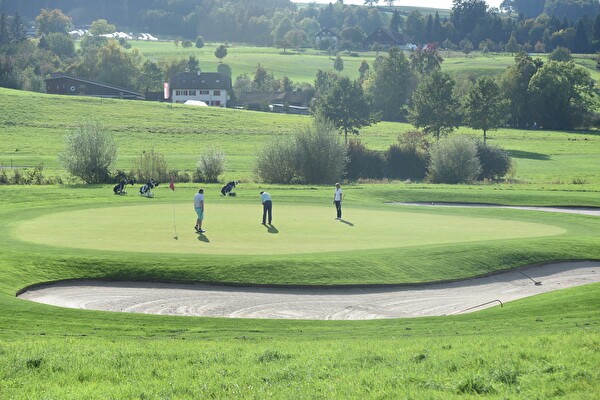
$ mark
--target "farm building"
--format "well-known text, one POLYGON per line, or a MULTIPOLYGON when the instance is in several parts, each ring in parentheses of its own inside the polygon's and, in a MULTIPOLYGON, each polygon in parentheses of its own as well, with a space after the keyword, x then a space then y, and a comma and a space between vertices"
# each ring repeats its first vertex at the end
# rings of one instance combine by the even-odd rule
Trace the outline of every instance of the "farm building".
POLYGON ((341 38, 335 33, 329 29, 324 28, 315 35, 315 44, 317 48, 321 48, 321 42, 325 40, 328 41, 330 45, 334 48, 338 48, 339 43, 341 38))
POLYGON ((308 95, 303 92, 294 92, 290 93, 282 92, 244 92, 239 95, 237 102, 242 107, 252 110, 260 110, 265 111, 267 110, 275 112, 293 114, 308 114, 309 110, 308 106, 309 100, 308 95))
POLYGON ((363 44, 365 47, 369 47, 376 43, 384 47, 401 46, 404 42, 403 34, 394 32, 388 29, 382 28, 378 28, 364 39, 363 44))
POLYGON ((75 95, 109 98, 127 99, 144 100, 145 98, 143 94, 124 88, 108 84, 70 75, 59 72, 52 74, 50 78, 46 79, 46 92, 50 94, 75 95))
POLYGON ((172 76, 169 82, 168 91, 171 101, 175 103, 184 103, 189 100, 195 100, 204 102, 210 106, 227 107, 227 103, 229 99, 232 88, 231 78, 226 74, 215 72, 206 73, 198 71, 196 72, 179 72, 172 76))

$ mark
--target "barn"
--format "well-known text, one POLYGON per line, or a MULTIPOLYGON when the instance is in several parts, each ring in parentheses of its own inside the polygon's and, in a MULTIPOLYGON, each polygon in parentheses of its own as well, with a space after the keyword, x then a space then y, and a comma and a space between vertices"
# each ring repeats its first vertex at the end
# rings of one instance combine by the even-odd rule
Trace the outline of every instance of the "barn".
POLYGON ((144 95, 125 88, 74 76, 59 72, 52 74, 50 78, 46 79, 46 92, 50 94, 71 95, 76 95, 96 97, 124 99, 145 100, 144 95))

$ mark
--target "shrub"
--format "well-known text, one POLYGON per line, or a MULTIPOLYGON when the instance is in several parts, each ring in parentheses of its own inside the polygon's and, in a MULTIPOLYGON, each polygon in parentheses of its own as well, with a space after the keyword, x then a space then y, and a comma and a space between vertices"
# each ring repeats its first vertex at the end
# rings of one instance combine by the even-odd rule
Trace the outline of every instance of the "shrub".
POLYGON ((437 142, 432 148, 430 154, 430 162, 428 174, 428 179, 433 183, 448 183, 452 184, 461 183, 467 183, 475 181, 481 173, 481 164, 477 155, 477 147, 475 141, 469 138, 461 136, 458 136, 437 142))
POLYGON ((218 182, 218 177, 225 171, 226 158, 225 154, 220 150, 210 145, 200 157, 196 169, 194 176, 198 178, 203 178, 199 181, 210 182, 218 182))
POLYGON ((115 142, 108 134, 104 132, 100 124, 94 122, 90 122, 80 125, 74 132, 66 137, 65 142, 65 149, 59 155, 59 161, 64 168, 72 175, 80 178, 87 183, 106 183, 110 181, 110 176, 109 171, 111 166, 116 160, 117 148, 115 142))
POLYGON ((329 183, 339 180, 343 177, 347 163, 347 150, 340 137, 337 129, 328 120, 318 117, 313 120, 313 124, 300 128, 290 140, 283 140, 269 143, 258 153, 255 171, 257 177, 268 183, 290 183, 294 181, 309 183, 329 183))
POLYGON ((292 182, 295 176, 294 144, 293 139, 284 138, 275 141, 271 141, 258 151, 254 172, 259 179, 268 183, 282 183, 286 184, 292 182))
POLYGON ((548 57, 548 61, 554 60, 552 61, 567 62, 573 59, 572 58, 569 48, 559 46, 551 52, 548 57))
POLYGON ((167 163, 164 156, 153 149, 149 151, 143 151, 139 158, 134 161, 133 173, 138 181, 145 182, 153 179, 159 182, 165 182, 170 179, 168 172, 167 163))
POLYGON ((509 170, 511 166, 511 158, 508 152, 498 147, 489 145, 480 141, 476 141, 477 151, 477 155, 481 164, 482 170, 478 178, 479 180, 488 179, 498 179, 504 176, 509 170))
POLYGON ((360 140, 350 140, 348 144, 348 161, 346 174, 346 178, 351 180, 364 179, 381 179, 384 175, 384 159, 381 153, 367 148, 360 140))
POLYGON ((429 142, 425 133, 414 131, 401 134, 398 138, 398 145, 393 145, 385 152, 386 172, 386 176, 395 179, 404 179, 421 180, 425 178, 427 170, 429 142))
POLYGON ((346 147, 333 123, 322 117, 315 117, 312 124, 301 128, 295 135, 295 149, 296 171, 302 182, 319 184, 324 183, 329 183, 341 180, 345 173, 348 160, 346 147))
POLYGON ((203 48, 205 46, 205 42, 203 36, 198 36, 196 39, 195 46, 198 48, 203 48))

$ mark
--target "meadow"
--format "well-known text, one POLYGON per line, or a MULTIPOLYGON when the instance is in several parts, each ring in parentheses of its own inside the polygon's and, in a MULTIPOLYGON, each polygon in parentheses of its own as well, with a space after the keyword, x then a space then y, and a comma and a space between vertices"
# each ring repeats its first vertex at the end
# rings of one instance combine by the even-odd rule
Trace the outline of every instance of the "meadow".
MULTIPOLYGON (((261 398, 396 398, 417 399, 594 398, 600 389, 600 284, 548 293, 470 314, 431 318, 343 322, 190 318, 102 312, 60 308, 19 300, 14 294, 32 284, 68 279, 138 280, 293 285, 380 284, 413 283, 465 278, 534 263, 582 259, 600 260, 600 221, 596 217, 513 210, 483 209, 406 209, 389 203, 402 201, 495 203, 499 204, 600 206, 600 136, 595 132, 563 132, 504 130, 490 132, 489 141, 506 148, 517 161, 517 171, 510 183, 469 185, 433 185, 424 183, 380 182, 345 183, 344 217, 355 226, 333 222, 332 186, 268 185, 255 181, 252 171, 256 151, 263 143, 291 133, 310 119, 306 117, 139 102, 51 96, 0 89, 0 165, 30 168, 43 162, 45 175, 62 175, 66 185, 0 186, 0 398, 100 399, 261 398), (228 168, 223 180, 242 179, 235 198, 220 197, 218 184, 206 185, 207 229, 211 251, 198 250, 205 245, 192 230, 191 199, 200 183, 176 183, 175 191, 159 185, 152 200, 139 197, 134 186, 127 196, 114 196, 111 185, 85 185, 69 180, 56 161, 66 135, 83 120, 98 120, 114 137, 120 150, 116 168, 128 169, 139 152, 152 148, 164 154, 171 168, 192 171, 203 148, 215 144, 228 155, 228 168), (259 223, 260 207, 258 191, 267 189, 273 197, 277 234, 268 233, 259 223), (176 213, 180 240, 173 240, 171 212, 176 213)), ((399 133, 413 128, 405 124, 379 123, 362 131, 360 137, 370 148, 382 150, 394 143, 399 133)), ((460 128, 459 133, 478 136, 482 133, 460 128)))
MULTIPOLYGON (((223 59, 223 63, 231 67, 233 81, 238 75, 247 74, 252 77, 257 69, 258 63, 277 79, 286 76, 296 83, 307 83, 314 84, 316 70, 334 71, 333 65, 338 53, 345 64, 341 75, 354 79, 359 78, 359 68, 362 61, 367 61, 371 67, 377 55, 386 55, 385 51, 378 52, 370 51, 341 51, 336 54, 329 54, 325 51, 316 50, 311 48, 289 49, 280 49, 271 47, 249 46, 245 44, 228 43, 228 55, 223 59)), ((499 75, 514 63, 514 55, 503 53, 489 53, 473 52, 468 55, 454 50, 440 50, 440 54, 444 60, 442 64, 442 70, 452 75, 458 80, 471 80, 486 75, 499 75)), ((221 43, 206 43, 205 47, 199 49, 195 47, 185 48, 180 45, 176 46, 173 41, 148 42, 135 40, 129 43, 145 57, 155 62, 167 60, 188 58, 192 55, 198 59, 201 70, 207 72, 217 71, 219 60, 215 56, 215 50, 221 43)), ((574 61, 589 71, 595 81, 600 80, 600 72, 595 67, 595 60, 586 56, 574 55, 574 61)), ((547 54, 532 54, 533 58, 547 59, 547 54)), ((405 52, 408 58, 411 53, 405 52)))

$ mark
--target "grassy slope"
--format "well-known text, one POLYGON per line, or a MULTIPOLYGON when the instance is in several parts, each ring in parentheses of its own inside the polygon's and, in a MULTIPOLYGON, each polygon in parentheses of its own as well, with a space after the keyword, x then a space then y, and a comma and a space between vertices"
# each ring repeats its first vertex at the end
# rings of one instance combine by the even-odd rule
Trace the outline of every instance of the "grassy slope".
MULTIPOLYGON (((166 156, 169 167, 192 172, 203 149, 212 144, 222 148, 228 157, 228 171, 223 179, 251 179, 256 151, 266 141, 280 135, 288 135, 310 121, 310 117, 209 108, 195 108, 188 106, 155 103, 44 95, 0 88, 0 108, 4 111, 0 116, 0 165, 31 167, 43 162, 47 176, 64 174, 57 162, 57 155, 63 147, 64 136, 86 119, 93 119, 104 125, 117 141, 119 152, 116 168, 128 171, 142 151, 153 148, 166 156)), ((530 184, 541 184, 547 189, 585 191, 600 188, 600 135, 596 132, 569 133, 502 129, 488 133, 490 142, 509 150, 517 163, 517 180, 530 184), (574 181, 583 184, 571 185, 574 181)), ((383 122, 363 129, 360 138, 371 148, 385 150, 396 141, 398 134, 414 128, 407 124, 383 122)), ((482 133, 462 128, 457 132, 481 137, 482 133)))

